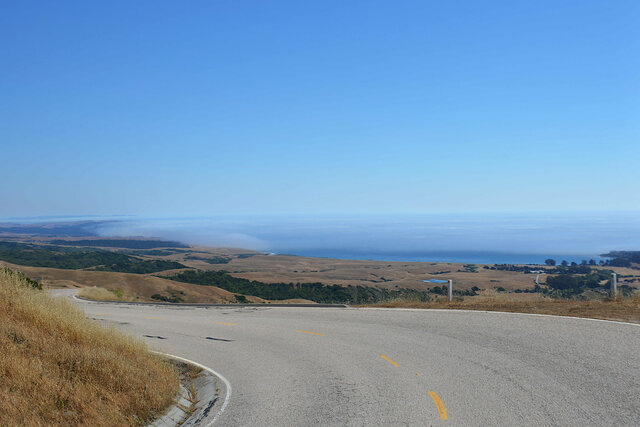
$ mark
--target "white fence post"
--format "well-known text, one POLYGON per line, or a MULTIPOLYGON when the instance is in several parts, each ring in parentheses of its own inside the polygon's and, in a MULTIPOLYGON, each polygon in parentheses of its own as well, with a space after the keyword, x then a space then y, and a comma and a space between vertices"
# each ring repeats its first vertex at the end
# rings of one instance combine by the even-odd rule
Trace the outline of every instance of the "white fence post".
POLYGON ((616 273, 611 273, 611 274, 610 295, 612 299, 616 300, 617 290, 617 277, 616 273))
POLYGON ((448 281, 448 301, 451 302, 452 300, 452 281, 450 278, 448 281))

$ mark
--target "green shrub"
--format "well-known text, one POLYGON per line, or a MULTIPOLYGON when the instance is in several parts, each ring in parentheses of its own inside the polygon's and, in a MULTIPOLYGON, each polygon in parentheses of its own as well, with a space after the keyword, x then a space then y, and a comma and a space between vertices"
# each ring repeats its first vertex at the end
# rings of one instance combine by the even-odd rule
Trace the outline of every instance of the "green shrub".
POLYGON ((1 267, 0 270, 3 273, 7 275, 15 278, 23 282, 29 286, 35 289, 42 290, 42 285, 38 282, 30 278, 23 273, 18 271, 15 271, 5 267, 1 267))

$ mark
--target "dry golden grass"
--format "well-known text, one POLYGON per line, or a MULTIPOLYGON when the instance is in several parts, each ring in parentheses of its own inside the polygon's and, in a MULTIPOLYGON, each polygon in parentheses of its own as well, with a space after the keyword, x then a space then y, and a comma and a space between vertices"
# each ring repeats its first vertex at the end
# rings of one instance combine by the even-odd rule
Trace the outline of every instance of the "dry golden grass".
POLYGON ((443 298, 438 301, 425 302, 405 300, 394 300, 367 306, 372 307, 417 308, 458 309, 494 311, 545 314, 591 318, 640 323, 640 296, 636 295, 634 298, 622 299, 615 301, 600 301, 594 300, 588 301, 566 300, 546 298, 536 295, 505 295, 495 294, 497 295, 481 296, 469 298, 459 301, 454 301, 450 303, 443 298))
POLYGON ((90 299, 99 300, 115 300, 120 299, 114 293, 102 288, 95 286, 90 287, 81 288, 78 292, 78 296, 90 299))
MULTIPOLYGON (((422 290, 435 286, 423 282, 424 279, 452 279, 457 289, 470 289, 475 286, 489 291, 501 286, 508 290, 534 288, 536 275, 519 272, 485 269, 483 264, 475 264, 477 271, 473 273, 465 270, 465 263, 423 262, 396 262, 335 259, 277 255, 257 255, 246 258, 234 258, 227 264, 209 264, 187 258, 190 253, 181 253, 166 258, 201 270, 224 270, 230 272, 231 276, 271 283, 319 282, 324 284, 355 285, 380 287, 392 290, 398 287, 422 290)), ((619 275, 619 285, 632 278, 624 278, 620 276, 633 276, 634 280, 640 278, 640 271, 632 269, 615 267, 605 267, 615 271, 619 275)), ((197 255, 201 257, 214 256, 233 256, 233 252, 210 248, 199 247, 197 255)), ((547 275, 542 274, 539 279, 541 283, 545 283, 547 275)))
POLYGON ((84 313, 65 300, 51 297, 43 291, 34 290, 8 269, 0 269, 0 425, 136 425, 150 420, 172 402, 178 387, 178 375, 170 364, 149 353, 143 342, 85 319, 84 313))

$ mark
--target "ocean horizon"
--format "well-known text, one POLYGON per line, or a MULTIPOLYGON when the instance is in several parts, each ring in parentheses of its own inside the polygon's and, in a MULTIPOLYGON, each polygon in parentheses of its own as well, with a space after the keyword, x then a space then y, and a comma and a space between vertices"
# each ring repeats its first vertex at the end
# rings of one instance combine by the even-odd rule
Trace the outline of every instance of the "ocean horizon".
POLYGON ((579 263, 593 259, 597 262, 608 259, 600 254, 585 255, 581 254, 556 254, 510 253, 484 251, 434 251, 418 253, 376 252, 377 253, 333 250, 298 250, 292 253, 275 253, 279 255, 286 255, 335 259, 348 260, 366 260, 373 261, 406 262, 460 263, 479 264, 521 264, 544 265, 546 259, 552 258, 559 264, 563 261, 579 263))
POLYGON ((39 218, 13 218, 4 220, 13 223, 33 224, 48 222, 72 223, 89 235, 108 237, 138 237, 167 239, 194 245, 246 249, 276 254, 326 258, 404 262, 447 262, 489 264, 543 264, 546 259, 579 263, 585 260, 602 261, 602 255, 613 250, 640 250, 640 216, 634 213, 562 214, 529 214, 341 215, 229 215, 191 218, 169 217, 159 218, 121 215, 103 216, 78 216, 39 218))
POLYGON ((601 255, 613 250, 640 250, 640 217, 636 214, 599 214, 522 214, 354 215, 348 216, 330 215, 320 216, 298 215, 243 215, 194 218, 139 218, 113 219, 96 223, 95 232, 103 236, 131 236, 154 237, 207 246, 244 248, 269 253, 328 258, 415 262, 454 262, 488 264, 542 264, 547 258, 579 263, 583 260, 602 260, 601 255))

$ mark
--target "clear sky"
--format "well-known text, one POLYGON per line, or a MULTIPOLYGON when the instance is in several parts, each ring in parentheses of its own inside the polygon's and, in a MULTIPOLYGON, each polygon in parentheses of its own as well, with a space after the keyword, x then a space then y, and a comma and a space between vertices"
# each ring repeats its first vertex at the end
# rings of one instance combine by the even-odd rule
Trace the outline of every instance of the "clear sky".
POLYGON ((241 213, 402 213, 557 210, 561 211, 640 210, 640 1, 388 1, 256 2, 234 1, 3 2, 0 15, 0 217, 23 215, 84 214, 195 215, 241 213))

